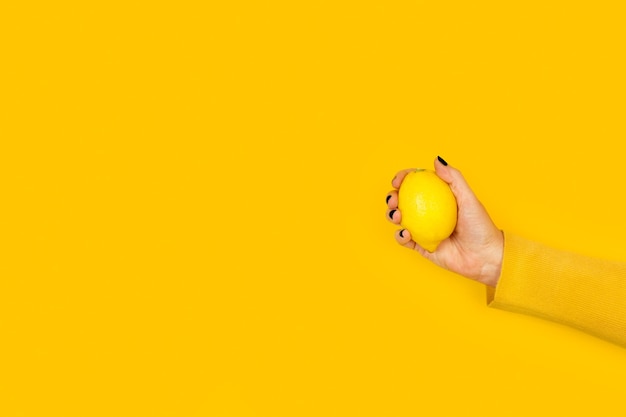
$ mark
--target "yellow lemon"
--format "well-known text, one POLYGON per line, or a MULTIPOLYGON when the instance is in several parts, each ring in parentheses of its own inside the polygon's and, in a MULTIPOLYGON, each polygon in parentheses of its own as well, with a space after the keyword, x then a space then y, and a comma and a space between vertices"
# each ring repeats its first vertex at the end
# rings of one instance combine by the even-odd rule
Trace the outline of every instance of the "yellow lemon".
POLYGON ((429 252, 433 252, 441 242, 450 236, 456 227, 457 217, 457 207, 456 200, 448 184, 439 178, 434 171, 419 169, 405 176, 398 193, 398 207, 401 212, 402 218, 401 226, 411 233, 412 239, 429 252))

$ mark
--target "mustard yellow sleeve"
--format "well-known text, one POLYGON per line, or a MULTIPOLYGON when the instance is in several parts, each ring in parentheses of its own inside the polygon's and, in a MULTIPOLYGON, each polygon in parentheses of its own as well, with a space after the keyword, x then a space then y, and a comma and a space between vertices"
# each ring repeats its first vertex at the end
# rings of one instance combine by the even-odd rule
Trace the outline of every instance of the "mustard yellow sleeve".
POLYGON ((505 232, 505 243, 501 276, 495 289, 488 287, 487 296, 489 306, 510 311, 532 315, 574 327, 617 344, 626 347, 626 263, 601 260, 551 248, 505 232))

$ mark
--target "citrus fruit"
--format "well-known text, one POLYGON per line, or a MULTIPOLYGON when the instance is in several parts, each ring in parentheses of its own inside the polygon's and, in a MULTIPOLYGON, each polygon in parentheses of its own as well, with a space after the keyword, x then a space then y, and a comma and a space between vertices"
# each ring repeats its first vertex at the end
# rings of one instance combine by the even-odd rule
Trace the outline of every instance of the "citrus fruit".
POLYGON ((401 225, 410 232, 412 239, 429 252, 433 252, 441 242, 450 236, 455 228, 457 220, 457 207, 456 200, 448 184, 438 177, 434 171, 422 169, 418 169, 408 174, 404 179, 398 192, 398 207, 402 215, 401 225))

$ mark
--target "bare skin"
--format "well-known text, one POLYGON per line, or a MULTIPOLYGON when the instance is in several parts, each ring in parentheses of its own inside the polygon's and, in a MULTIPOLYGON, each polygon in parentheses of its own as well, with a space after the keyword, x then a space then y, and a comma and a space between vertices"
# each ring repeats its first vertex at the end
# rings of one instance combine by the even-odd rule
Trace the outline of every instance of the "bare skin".
MULTIPOLYGON (((504 244, 504 239, 502 231, 498 229, 461 174, 458 170, 435 159, 434 165, 436 174, 449 185, 457 201, 458 211, 458 218, 456 227, 451 236, 442 242, 434 252, 428 252, 411 239, 409 231, 405 229, 401 229, 395 232, 396 241, 402 246, 416 251, 429 260, 441 267, 492 287, 496 286, 500 276, 504 244)), ((399 172, 392 181, 393 190, 388 193, 387 200, 387 219, 395 224, 400 225, 402 217, 401 213, 398 209, 398 191, 405 176, 414 169, 407 169, 399 172)))

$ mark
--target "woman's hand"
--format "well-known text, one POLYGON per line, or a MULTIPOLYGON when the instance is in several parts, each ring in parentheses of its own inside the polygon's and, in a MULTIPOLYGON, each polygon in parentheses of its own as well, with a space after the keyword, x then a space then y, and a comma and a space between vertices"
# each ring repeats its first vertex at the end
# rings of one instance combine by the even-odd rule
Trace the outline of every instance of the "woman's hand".
MULTIPOLYGON (((500 276, 504 244, 503 233, 494 224, 484 207, 477 198, 459 171, 449 165, 439 157, 434 162, 436 174, 449 185, 457 201, 458 211, 457 225, 451 236, 442 242, 434 252, 428 252, 411 239, 409 231, 405 229, 396 231, 395 236, 398 243, 407 248, 416 250, 423 256, 439 266, 492 287, 496 286, 500 276)), ((392 181, 393 190, 387 195, 387 219, 396 225, 401 223, 402 214, 398 209, 398 191, 404 178, 412 169, 408 169, 399 172, 392 181)))

